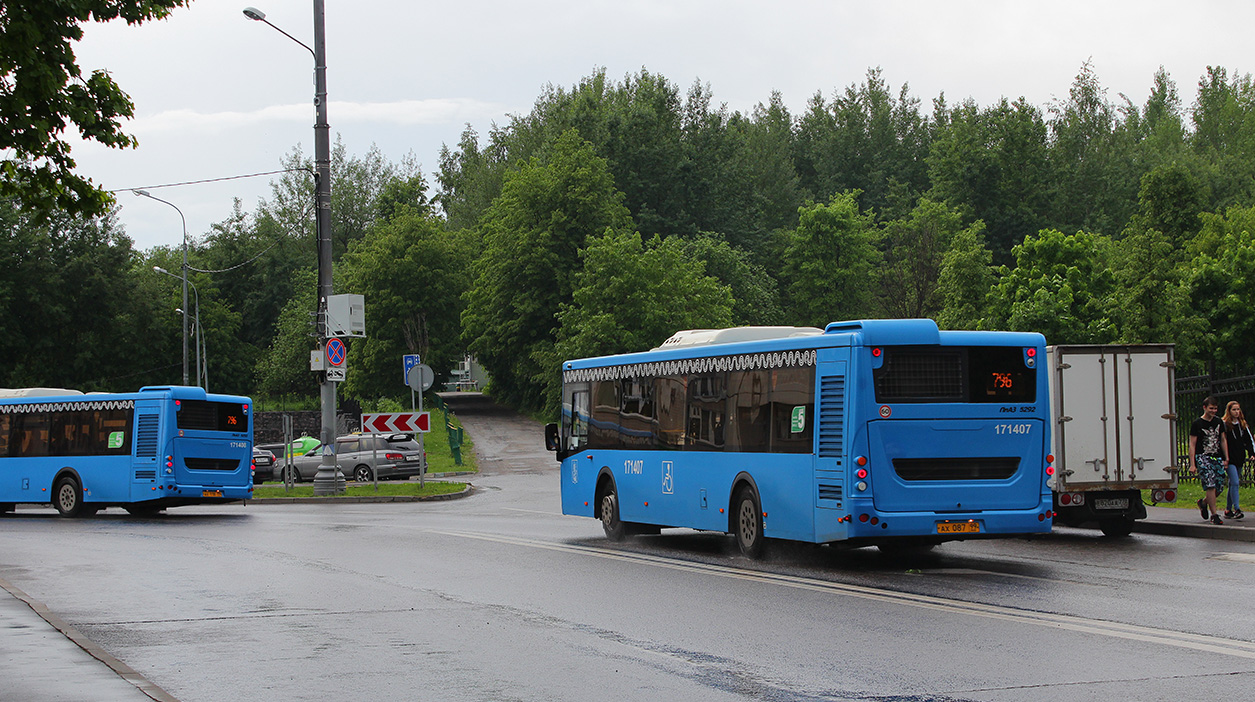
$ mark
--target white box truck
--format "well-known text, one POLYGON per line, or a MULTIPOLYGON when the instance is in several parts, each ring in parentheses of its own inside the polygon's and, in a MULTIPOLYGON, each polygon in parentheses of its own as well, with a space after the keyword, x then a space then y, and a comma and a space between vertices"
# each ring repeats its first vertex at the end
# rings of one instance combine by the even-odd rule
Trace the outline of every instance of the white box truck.
POLYGON ((1107 536, 1128 536, 1135 520, 1146 518, 1143 490, 1153 503, 1176 501, 1177 485, 1176 419, 1174 385, 1174 347, 1169 344, 1157 345, 1063 345, 1047 347, 1050 400, 1053 420, 1052 447, 1054 474, 1048 482, 1054 493, 1055 523, 1074 527, 1094 522, 1107 536))

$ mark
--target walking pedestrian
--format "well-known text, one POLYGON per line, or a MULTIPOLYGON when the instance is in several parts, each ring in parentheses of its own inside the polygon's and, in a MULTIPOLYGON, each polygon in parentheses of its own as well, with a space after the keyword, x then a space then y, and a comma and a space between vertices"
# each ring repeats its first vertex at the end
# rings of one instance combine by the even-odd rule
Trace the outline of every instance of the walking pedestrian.
POLYGON ((1228 451, 1227 471, 1228 475, 1228 490, 1224 518, 1241 519, 1245 516, 1240 507, 1239 491, 1240 485, 1240 470, 1250 456, 1255 455, 1255 439, 1246 421, 1239 402, 1230 400, 1227 404, 1223 420, 1228 451))
POLYGON ((1209 519, 1214 524, 1221 525, 1223 521, 1217 511, 1216 495, 1223 490, 1227 474, 1225 466, 1229 460, 1223 421, 1216 416, 1219 410, 1218 400, 1213 396, 1207 396, 1203 403, 1203 415, 1192 422, 1189 438, 1189 456, 1191 467, 1195 469, 1205 493, 1205 498, 1200 498, 1197 503, 1203 520, 1209 519))

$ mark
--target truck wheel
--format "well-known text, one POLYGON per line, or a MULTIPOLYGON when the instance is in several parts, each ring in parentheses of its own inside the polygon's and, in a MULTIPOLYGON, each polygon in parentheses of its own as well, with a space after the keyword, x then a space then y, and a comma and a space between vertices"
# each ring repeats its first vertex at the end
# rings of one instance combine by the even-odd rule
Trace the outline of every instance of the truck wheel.
POLYGON ((1114 519, 1100 522, 1099 526, 1103 534, 1108 537, 1127 537, 1131 535, 1134 524, 1134 520, 1128 519, 1114 519))

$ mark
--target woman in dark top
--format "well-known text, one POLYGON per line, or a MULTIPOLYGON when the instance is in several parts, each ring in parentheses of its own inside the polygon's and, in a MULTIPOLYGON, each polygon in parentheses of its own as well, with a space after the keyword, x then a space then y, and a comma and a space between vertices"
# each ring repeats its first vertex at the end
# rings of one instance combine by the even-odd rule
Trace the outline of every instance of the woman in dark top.
POLYGON ((1229 401, 1223 419, 1228 449, 1228 462, 1227 469, 1229 485, 1225 518, 1241 519, 1245 516, 1240 507, 1239 496, 1240 470, 1250 456, 1255 454, 1255 440, 1241 410, 1240 403, 1236 401, 1229 401))

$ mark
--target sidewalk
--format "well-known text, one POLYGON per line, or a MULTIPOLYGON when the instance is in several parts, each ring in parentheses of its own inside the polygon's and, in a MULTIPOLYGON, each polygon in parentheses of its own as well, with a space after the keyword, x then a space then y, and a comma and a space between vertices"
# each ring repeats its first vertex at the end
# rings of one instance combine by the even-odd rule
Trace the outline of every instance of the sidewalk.
POLYGON ((1147 506, 1147 519, 1135 522, 1134 532, 1150 534, 1222 540, 1255 542, 1255 517, 1249 517, 1240 520, 1226 519, 1223 525, 1215 525, 1201 519, 1199 511, 1193 508, 1189 509, 1147 506))
POLYGON ((4 680, 0 700, 26 700, 48 702, 178 702, 173 697, 109 654, 22 591, 0 578, 0 621, 4 629, 0 632, 0 680, 4 680))

